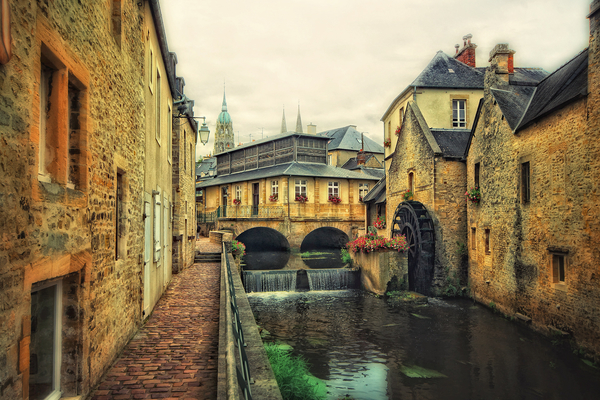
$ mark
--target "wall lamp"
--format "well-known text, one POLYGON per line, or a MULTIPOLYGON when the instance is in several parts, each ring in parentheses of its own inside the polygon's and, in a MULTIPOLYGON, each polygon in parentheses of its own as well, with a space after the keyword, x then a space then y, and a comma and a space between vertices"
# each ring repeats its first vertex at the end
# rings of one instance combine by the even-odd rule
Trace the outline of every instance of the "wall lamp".
POLYGON ((188 119, 190 118, 195 120, 199 119, 203 119, 202 126, 198 129, 198 124, 196 124, 196 136, 198 140, 198 137, 200 141, 204 146, 208 142, 210 133, 209 129, 205 122, 206 117, 203 116, 199 117, 194 117, 192 108, 193 106, 193 101, 188 99, 185 95, 182 94, 180 99, 173 102, 173 106, 177 106, 178 111, 178 115, 173 115, 173 119, 188 119))

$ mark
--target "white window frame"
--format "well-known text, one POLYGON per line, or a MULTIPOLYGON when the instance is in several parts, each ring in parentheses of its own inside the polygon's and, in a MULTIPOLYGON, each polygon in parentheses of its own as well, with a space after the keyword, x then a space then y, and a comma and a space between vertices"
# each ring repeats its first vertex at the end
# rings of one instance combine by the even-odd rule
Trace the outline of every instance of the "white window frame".
POLYGON ((161 88, 162 81, 161 77, 160 72, 157 68, 156 73, 156 119, 155 138, 159 146, 161 146, 161 107, 162 109, 161 88))
POLYGON ((34 284, 34 289, 32 286, 32 293, 55 286, 55 303, 53 353, 54 351, 53 358, 54 367, 53 376, 53 389, 49 396, 44 400, 56 400, 60 399, 62 394, 60 388, 62 357, 62 279, 58 279, 47 282, 38 286, 34 284))
POLYGON ((235 188, 235 199, 241 201, 242 195, 242 189, 241 185, 236 185, 235 188))
POLYGON ((278 196, 278 192, 279 194, 278 187, 278 182, 277 180, 273 180, 272 182, 271 180, 271 195, 279 197, 278 196))
POLYGON ((329 181, 328 184, 328 196, 335 196, 340 197, 340 190, 339 186, 340 186, 338 181, 329 181))
POLYGON ((162 250, 161 239, 162 234, 161 227, 161 197, 160 190, 159 190, 153 194, 154 202, 153 218, 154 230, 154 262, 159 262, 161 258, 161 248, 162 250))
POLYGON ((364 197, 368 194, 369 190, 369 184, 367 183, 359 183, 358 187, 359 189, 359 198, 364 199, 364 197))
POLYGON ((307 196, 307 180, 304 180, 299 179, 295 180, 295 196, 296 196, 300 195, 307 196))
POLYGON ((466 128, 466 103, 467 103, 466 99, 452 99, 452 128, 466 128), (462 116, 461 114, 462 111, 462 116))

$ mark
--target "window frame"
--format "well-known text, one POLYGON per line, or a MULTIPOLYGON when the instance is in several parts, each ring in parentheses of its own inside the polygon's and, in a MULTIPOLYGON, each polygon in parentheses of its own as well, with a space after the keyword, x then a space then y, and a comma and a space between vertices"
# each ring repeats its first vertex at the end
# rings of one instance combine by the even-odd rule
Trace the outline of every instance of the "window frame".
POLYGON ((278 198, 279 190, 279 181, 277 180, 271 180, 271 196, 277 196, 278 198))
POLYGON ((242 199, 242 189, 241 185, 236 185, 235 188, 235 199, 241 201, 242 199))
POLYGON ((159 146, 161 146, 161 125, 162 121, 161 116, 162 101, 161 96, 161 90, 162 78, 159 70, 157 67, 156 72, 156 88, 155 92, 156 98, 156 105, 155 114, 156 112, 155 121, 155 138, 159 146))
POLYGON ((481 168, 481 164, 480 162, 476 162, 474 165, 474 185, 476 188, 480 188, 480 180, 481 168))
POLYGON ((307 196, 307 180, 303 179, 296 179, 295 182, 295 197, 299 195, 306 196, 307 196))
POLYGON ((363 198, 368 194, 369 190, 369 184, 367 183, 359 183, 358 185, 358 189, 359 199, 362 201, 363 198))
POLYGON ((477 251, 477 228, 475 227, 471 227, 471 250, 477 251))
POLYGON ((485 228, 484 231, 484 245, 485 255, 491 255, 491 249, 492 251, 491 242, 491 229, 489 228, 485 228))
POLYGON ((467 128, 467 99, 461 98, 452 98, 452 128, 467 128), (463 113, 462 119, 460 114, 461 110, 463 113), (464 106, 461 109, 460 105, 464 106))
POLYGON ((521 204, 529 204, 531 201, 531 162, 528 160, 523 160, 520 164, 520 175, 521 191, 520 189, 521 195, 521 204))
POLYGON ((328 197, 331 196, 337 196, 339 199, 340 195, 340 185, 339 181, 328 181, 328 197))

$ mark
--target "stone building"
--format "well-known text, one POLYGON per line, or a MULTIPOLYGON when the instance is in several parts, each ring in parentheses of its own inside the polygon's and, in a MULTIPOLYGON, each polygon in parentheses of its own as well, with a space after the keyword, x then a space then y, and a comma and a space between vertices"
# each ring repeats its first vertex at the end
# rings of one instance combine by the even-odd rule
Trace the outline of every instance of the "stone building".
MULTIPOLYGON (((195 160, 198 126, 197 121, 193 117, 193 106, 194 102, 184 97, 174 103, 180 103, 176 109, 173 120, 173 169, 172 173, 173 187, 172 197, 173 201, 173 234, 172 272, 177 273, 190 266, 194 261, 196 226, 196 173, 197 169, 195 160)), ((177 92, 183 94, 184 90, 184 83, 182 78, 177 78, 177 92)))
POLYGON ((390 105, 382 117, 385 126, 386 184, 378 184, 378 191, 385 190, 385 198, 374 194, 367 197, 366 201, 371 219, 383 214, 386 218, 386 236, 404 234, 411 245, 409 253, 409 288, 427 294, 442 294, 444 290, 456 291, 466 283, 466 267, 462 253, 466 235, 466 205, 464 197, 466 178, 465 164, 462 160, 471 127, 475 117, 475 106, 483 94, 483 71, 475 67, 474 46, 466 36, 463 49, 452 58, 439 51, 419 75, 390 105), (387 210, 382 214, 380 206, 384 201, 387 210), (469 57, 462 62, 464 55, 472 53, 469 57), (412 195, 406 196, 407 190, 412 195))
POLYGON ((217 155, 217 176, 200 182, 196 186, 203 191, 205 213, 217 213, 217 227, 232 228, 237 235, 254 226, 267 226, 278 231, 287 238, 292 246, 300 246, 304 237, 312 231, 321 227, 332 227, 344 232, 348 237, 364 223, 364 205, 359 200, 378 179, 370 175, 327 165, 327 145, 329 138, 317 135, 288 132, 241 146, 217 155))
POLYGON ((480 186, 481 202, 468 205, 469 278, 473 297, 486 304, 493 302, 502 312, 530 321, 539 329, 572 334, 578 345, 600 354, 600 286, 598 267, 600 263, 600 190, 599 100, 600 88, 598 80, 600 1, 596 0, 590 5, 590 46, 540 82, 518 82, 513 65, 513 52, 506 44, 496 46, 490 53, 491 65, 486 72, 484 96, 467 153, 468 186, 480 186))
MULTIPOLYGON (((0 388, 1 398, 22 399, 85 397, 102 376, 152 308, 170 275, 156 276, 156 288, 144 273, 145 248, 170 254, 170 211, 161 206, 159 218, 148 205, 160 196, 161 204, 171 203, 172 180, 169 159, 174 70, 174 55, 168 52, 157 1, 46 1, 9 1, 11 57, 0 66, 0 168, 0 226, 3 232, 0 253, 0 388), (143 233, 153 219, 166 222, 155 236, 165 238, 160 244, 145 246, 143 233)), ((161 267, 151 271, 156 275, 171 271, 170 258, 161 267)))

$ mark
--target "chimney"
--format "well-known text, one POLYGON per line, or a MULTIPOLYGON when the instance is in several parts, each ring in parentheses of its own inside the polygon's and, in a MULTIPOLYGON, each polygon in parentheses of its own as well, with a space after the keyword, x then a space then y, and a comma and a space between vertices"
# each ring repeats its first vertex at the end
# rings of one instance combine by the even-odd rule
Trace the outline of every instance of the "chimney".
POLYGON ((508 74, 514 73, 514 63, 513 56, 516 51, 509 49, 508 44, 502 43, 495 46, 490 53, 490 60, 492 69, 494 69, 496 74, 500 75, 501 79, 508 83, 508 74))
POLYGON ((456 51, 454 58, 459 61, 474 68, 476 67, 476 59, 475 50, 478 46, 472 42, 471 44, 472 34, 468 34, 463 37, 463 48, 459 50, 459 44, 455 45, 456 51))
POLYGON ((365 164, 366 156, 365 152, 362 149, 358 151, 356 159, 357 159, 357 165, 363 165, 365 164))
POLYGON ((313 125, 311 122, 308 126, 307 124, 307 133, 309 134, 316 135, 316 125, 313 125))

